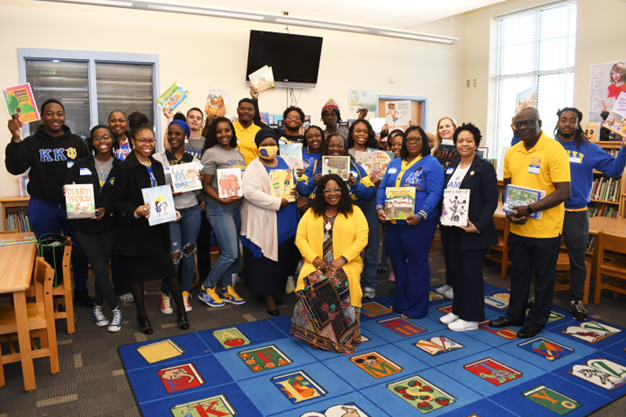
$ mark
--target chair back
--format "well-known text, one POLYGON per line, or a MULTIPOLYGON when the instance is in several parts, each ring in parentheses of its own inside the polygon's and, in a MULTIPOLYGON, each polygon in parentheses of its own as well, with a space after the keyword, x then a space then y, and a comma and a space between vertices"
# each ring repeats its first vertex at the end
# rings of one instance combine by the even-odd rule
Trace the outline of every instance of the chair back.
POLYGON ((63 254, 62 269, 62 278, 64 285, 68 285, 71 289, 71 274, 70 269, 72 249, 72 242, 70 237, 67 237, 66 240, 63 254))
POLYGON ((53 324, 54 322, 54 311, 52 290, 55 272, 53 268, 45 261, 43 257, 37 257, 35 263, 34 281, 36 286, 38 286, 42 289, 44 309, 46 317, 46 319, 51 318, 53 324))
POLYGON ((496 228, 499 231, 503 231, 508 230, 509 226, 509 221, 506 217, 500 216, 493 216, 493 220, 496 228))
POLYGON ((603 231, 598 234, 599 241, 602 251, 608 251, 622 254, 626 254, 626 237, 611 234, 603 231))

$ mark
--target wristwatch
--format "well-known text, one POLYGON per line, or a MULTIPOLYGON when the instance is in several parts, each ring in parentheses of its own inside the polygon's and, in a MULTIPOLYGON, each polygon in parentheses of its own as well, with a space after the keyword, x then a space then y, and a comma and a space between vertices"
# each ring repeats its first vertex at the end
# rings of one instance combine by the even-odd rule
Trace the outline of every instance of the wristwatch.
POLYGON ((528 213, 530 214, 534 213, 534 209, 532 208, 530 204, 526 206, 528 213))

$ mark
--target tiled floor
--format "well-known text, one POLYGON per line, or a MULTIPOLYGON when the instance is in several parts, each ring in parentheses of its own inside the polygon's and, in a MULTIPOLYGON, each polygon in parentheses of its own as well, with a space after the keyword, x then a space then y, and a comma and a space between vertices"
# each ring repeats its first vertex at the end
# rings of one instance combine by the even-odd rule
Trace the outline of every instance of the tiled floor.
MULTIPOLYGON (((133 304, 123 304, 124 326, 118 334, 111 334, 104 328, 98 328, 93 324, 90 308, 76 307, 76 334, 67 335, 65 324, 57 322, 61 373, 51 376, 48 359, 35 359, 37 389, 29 393, 24 392, 20 364, 5 365, 6 386, 0 388, 0 417, 53 416, 105 416, 128 417, 140 415, 125 375, 117 350, 120 345, 185 333, 178 329, 174 315, 166 316, 159 311, 158 300, 159 282, 151 282, 145 286, 148 291, 147 306, 154 333, 149 337, 139 332, 133 304)), ((237 289, 248 302, 242 306, 228 306, 217 309, 209 308, 197 299, 197 290, 192 290, 194 310, 190 313, 191 331, 198 331, 268 318, 263 305, 247 292, 244 285, 240 284, 237 289)), ((597 306, 592 303, 588 306, 590 315, 626 328, 626 298, 622 296, 615 300, 609 292, 604 292, 601 303, 597 306)), ((445 271, 440 247, 437 243, 435 253, 431 255, 432 285, 443 285, 445 271)), ((626 399, 622 398, 592 415, 597 417, 626 416, 626 399)), ((510 278, 501 281, 498 267, 488 266, 484 271, 485 280, 489 284, 509 289, 510 278)), ((387 274, 378 274, 378 295, 386 294, 393 285, 387 279, 387 274)), ((295 300, 295 295, 285 295, 280 311, 284 315, 291 315, 295 300)), ((555 294, 554 304, 567 309, 570 297, 564 291, 555 294)), ((110 313, 105 306, 105 314, 110 317, 110 313)), ((7 299, 0 299, 1 304, 7 299)))

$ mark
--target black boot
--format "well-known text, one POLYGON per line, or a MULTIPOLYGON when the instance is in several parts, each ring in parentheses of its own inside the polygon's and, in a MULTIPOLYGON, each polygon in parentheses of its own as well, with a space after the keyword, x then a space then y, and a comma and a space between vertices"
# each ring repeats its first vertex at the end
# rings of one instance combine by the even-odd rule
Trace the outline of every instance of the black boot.
POLYGON ((187 318, 186 312, 185 311, 179 312, 181 311, 177 311, 177 319, 178 327, 183 330, 187 330, 189 328, 189 324, 187 318))
POLYGON ((143 317, 137 317, 141 332, 145 334, 152 334, 153 330, 151 325, 147 317, 141 318, 143 317))

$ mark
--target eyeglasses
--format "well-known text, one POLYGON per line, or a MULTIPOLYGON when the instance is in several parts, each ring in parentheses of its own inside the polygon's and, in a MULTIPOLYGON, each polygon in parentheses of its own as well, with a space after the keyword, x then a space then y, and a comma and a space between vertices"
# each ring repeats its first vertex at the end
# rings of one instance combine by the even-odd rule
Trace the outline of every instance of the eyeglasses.
POLYGON ((528 120, 527 120, 519 122, 518 121, 514 122, 515 128, 518 129, 522 127, 523 126, 527 128, 529 128, 533 126, 536 122, 538 120, 534 119, 530 119, 528 120))
POLYGON ((93 141, 108 140, 112 138, 111 135, 106 135, 102 136, 95 136, 91 139, 93 139, 93 141))
POLYGON ((406 143, 416 143, 421 140, 422 140, 422 138, 421 136, 417 136, 419 137, 406 138, 406 143))
POLYGON ((333 189, 327 189, 323 190, 324 194, 328 194, 332 192, 336 193, 340 193, 341 191, 341 189, 339 188, 335 188, 333 189))
POLYGON ((299 116, 295 116, 291 115, 286 117, 288 118, 286 119, 293 120, 301 120, 301 117, 299 116))
POLYGON ((141 139, 135 139, 136 142, 140 144, 150 144, 152 145, 156 143, 157 142, 153 139, 149 140, 141 139))

